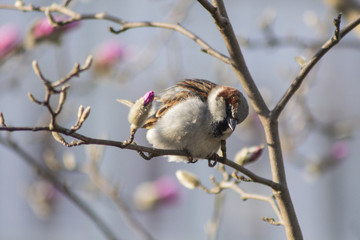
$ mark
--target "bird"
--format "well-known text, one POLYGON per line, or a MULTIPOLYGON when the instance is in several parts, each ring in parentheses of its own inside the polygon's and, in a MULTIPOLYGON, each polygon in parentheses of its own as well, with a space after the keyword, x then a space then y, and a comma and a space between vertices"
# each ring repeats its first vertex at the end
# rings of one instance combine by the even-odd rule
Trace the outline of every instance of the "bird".
POLYGON ((199 79, 186 79, 179 82, 175 85, 166 89, 155 97, 145 123, 142 127, 148 129, 145 137, 154 148, 179 150, 187 151, 189 157, 179 156, 169 156, 169 161, 181 161, 194 162, 200 159, 208 159, 210 164, 210 158, 214 157, 224 141, 233 133, 237 125, 244 121, 248 115, 249 107, 246 99, 240 91, 232 87, 219 85, 207 80, 199 79))

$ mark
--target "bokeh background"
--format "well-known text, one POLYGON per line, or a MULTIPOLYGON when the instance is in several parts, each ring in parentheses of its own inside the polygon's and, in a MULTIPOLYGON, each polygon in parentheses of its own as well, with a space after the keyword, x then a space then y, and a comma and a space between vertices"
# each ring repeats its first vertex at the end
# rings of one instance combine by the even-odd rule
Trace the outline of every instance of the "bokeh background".
MULTIPOLYGON (((79 132, 89 136, 121 141, 128 138, 127 108, 116 102, 117 97, 134 100, 149 90, 160 91, 185 78, 201 78, 243 89, 230 67, 202 52, 193 41, 175 32, 152 28, 132 29, 118 35, 110 34, 108 26, 117 28, 116 24, 101 20, 85 21, 62 33, 60 42, 41 41, 19 53, 12 52, 0 60, 0 108, 8 125, 31 126, 45 124, 48 119, 46 110, 28 100, 27 93, 31 92, 40 99, 43 95, 43 86, 32 70, 31 63, 36 58, 47 79, 56 80, 66 75, 76 62, 83 63, 88 55, 93 55, 95 63, 91 69, 72 80, 68 99, 60 122, 67 127, 75 123, 78 105, 91 106, 91 114, 79 132)), ((360 239, 360 198, 359 179, 360 133, 359 129, 360 51, 359 37, 353 32, 325 56, 308 76, 302 88, 290 102, 280 122, 287 178, 292 198, 305 239, 360 239)), ((227 0, 226 4, 231 21, 240 41, 247 64, 269 106, 274 106, 299 71, 301 60, 295 61, 296 57, 307 59, 333 34, 332 20, 339 14, 327 1, 301 1, 227 0)), ((119 195, 135 216, 156 239, 207 239, 206 227, 213 214, 216 197, 197 190, 188 190, 181 186, 174 177, 177 169, 185 169, 197 175, 204 185, 212 187, 209 176, 221 177, 217 170, 209 168, 205 160, 194 164, 168 163, 165 158, 157 158, 150 161, 143 160, 136 152, 106 147, 98 160, 99 173, 110 185, 119 187, 119 195), (134 194, 141 184, 165 179, 172 193, 170 197, 147 210, 139 210, 134 203, 134 194)), ((0 239, 105 239, 102 234, 82 211, 38 175, 16 152, 1 144, 0 149, 0 239)), ((112 201, 95 186, 89 173, 90 149, 82 146, 68 149, 55 141, 46 133, 27 133, 13 132, 11 137, 34 158, 51 168, 70 187, 105 221, 120 239, 141 239, 112 201)), ((81 13, 106 12, 125 20, 134 21, 147 20, 180 23, 203 39, 211 46, 221 52, 226 53, 225 46, 210 16, 196 1, 186 0, 175 1, 163 0, 107 1, 74 0, 71 7, 81 13)), ((276 217, 267 203, 252 200, 242 201, 239 195, 229 190, 225 191, 218 239, 285 239, 284 229, 262 221, 261 216, 276 217)), ((246 122, 240 126, 228 141, 228 157, 233 158, 238 151, 246 146, 266 144, 257 116, 251 114, 246 122)), ((11 24, 20 45, 34 22, 45 17, 42 13, 16 11, 0 9, 0 26, 11 24)), ((266 149, 262 157, 248 167, 263 177, 271 177, 266 149)), ((241 183, 242 188, 251 193, 271 194, 270 189, 251 183, 241 183)), ((147 146, 143 129, 136 136, 136 143, 147 146)), ((36 5, 48 5, 54 1, 24 1, 36 5)), ((0 3, 12 5, 14 1, 4 0, 0 3)), ((1 139, 6 139, 7 133, 0 132, 1 139)), ((344 17, 342 26, 348 23, 344 17)))

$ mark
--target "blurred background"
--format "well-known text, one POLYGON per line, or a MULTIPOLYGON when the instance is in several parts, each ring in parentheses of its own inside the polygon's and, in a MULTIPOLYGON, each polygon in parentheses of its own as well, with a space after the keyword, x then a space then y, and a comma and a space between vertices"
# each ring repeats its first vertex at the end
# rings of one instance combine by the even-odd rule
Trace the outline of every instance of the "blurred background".
MULTIPOLYGON (((71 80, 69 95, 60 119, 61 125, 69 127, 75 123, 79 105, 91 106, 91 114, 79 132, 87 136, 122 141, 129 137, 128 108, 116 102, 117 98, 135 100, 151 89, 157 93, 185 78, 201 78, 243 89, 229 66, 202 52, 197 44, 179 33, 153 28, 131 29, 118 35, 112 34, 108 27, 118 29, 118 25, 102 20, 88 20, 55 30, 48 26, 42 13, 0 9, 0 109, 8 126, 35 126, 48 124, 49 118, 47 110, 29 101, 28 92, 40 99, 44 96, 44 87, 32 70, 32 61, 37 60, 44 75, 50 80, 56 80, 67 75, 76 62, 83 64, 88 55, 93 55, 94 63, 90 70, 71 80)), ((54 173, 103 219, 119 239, 144 239, 131 225, 118 202, 156 239, 210 239, 209 221, 216 211, 221 212, 218 239, 285 239, 284 229, 262 221, 262 217, 276 217, 268 203, 252 200, 242 201, 240 196, 231 190, 222 193, 220 208, 216 203, 216 196, 207 194, 198 189, 189 190, 180 185, 174 175, 177 170, 182 169, 192 172, 209 188, 214 187, 208 177, 213 174, 220 181, 221 175, 217 169, 209 168, 206 160, 194 164, 168 163, 165 158, 156 158, 150 161, 143 160, 136 152, 109 147, 81 147, 67 148, 56 142, 48 133, 14 132, 9 137, 30 156, 54 173)), ((359 105, 360 47, 359 37, 355 31, 348 35, 318 63, 308 76, 300 90, 288 105, 280 120, 280 126, 287 178, 293 202, 305 239, 360 239, 360 195, 358 171, 360 167, 360 109, 359 105)), ((341 1, 229 0, 225 2, 231 22, 242 46, 243 53, 251 73, 270 107, 274 106, 300 70, 302 61, 307 60, 334 32, 333 20, 341 10, 344 14, 341 27, 359 14, 360 1, 341 1)), ((91 220, 49 182, 39 177, 19 153, 6 145, 9 134, 0 132, 0 239, 106 239, 91 220)), ((172 1, 168 0, 105 1, 75 0, 69 5, 78 13, 98 13, 103 11, 128 21, 140 21, 147 20, 180 23, 204 40, 215 49, 227 55, 224 43, 210 16, 197 1, 185 0, 172 1)), ((262 127, 255 114, 251 113, 247 120, 241 125, 227 142, 228 155, 231 160, 242 148, 265 143, 262 127)), ((271 178, 267 150, 264 154, 247 168, 264 177, 271 178)), ((240 183, 241 187, 249 193, 272 195, 268 188, 252 183, 240 183)), ((143 130, 139 130, 135 138, 138 144, 148 146, 143 130)), ((23 1, 37 6, 50 4, 55 1, 23 1)), ((1 4, 13 5, 15 1, 5 0, 1 4)))

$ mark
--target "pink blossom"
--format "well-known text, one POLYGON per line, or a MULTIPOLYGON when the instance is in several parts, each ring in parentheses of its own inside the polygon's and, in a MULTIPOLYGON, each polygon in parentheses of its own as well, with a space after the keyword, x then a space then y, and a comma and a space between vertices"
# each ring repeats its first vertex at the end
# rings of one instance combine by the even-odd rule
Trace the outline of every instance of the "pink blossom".
POLYGON ((8 25, 1 26, 0 29, 0 59, 4 57, 9 54, 12 50, 14 50, 19 43, 20 41, 20 36, 18 28, 11 24, 6 24, 8 25))
POLYGON ((135 189, 134 194, 134 203, 137 209, 144 211, 153 209, 167 203, 172 203, 176 201, 179 197, 179 191, 177 183, 174 179, 167 177, 162 177, 155 181, 151 182, 143 182, 135 189))
POLYGON ((125 52, 124 48, 122 44, 116 41, 108 41, 99 46, 95 53, 95 58, 97 68, 99 68, 103 70, 106 70, 111 67, 118 62, 124 57, 125 52))
POLYGON ((331 148, 331 155, 336 159, 343 159, 347 157, 349 153, 349 150, 348 145, 346 141, 338 141, 333 144, 331 148))
MULTIPOLYGON (((61 33, 71 29, 79 25, 81 23, 77 21, 75 21, 63 26, 54 27, 50 25, 52 24, 48 18, 44 18, 35 23, 35 24, 33 28, 33 34, 35 38, 43 38, 48 37, 54 34, 61 33)), ((68 20, 64 17, 55 17, 55 21, 63 21, 68 20)))
POLYGON ((167 177, 162 177, 154 182, 154 184, 157 190, 158 196, 158 200, 162 202, 167 203, 173 202, 177 200, 179 196, 179 191, 178 187, 177 182, 174 181, 174 179, 167 177))
POLYGON ((54 29, 50 24, 48 19, 42 19, 35 25, 34 32, 34 36, 37 38, 48 36, 54 31, 54 29))

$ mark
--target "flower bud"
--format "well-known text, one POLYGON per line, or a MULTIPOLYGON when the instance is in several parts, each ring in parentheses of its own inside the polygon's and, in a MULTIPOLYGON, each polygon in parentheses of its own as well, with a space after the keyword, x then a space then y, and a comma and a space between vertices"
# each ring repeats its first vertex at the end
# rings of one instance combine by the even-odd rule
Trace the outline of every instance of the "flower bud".
POLYGON ((1 59, 7 56, 16 49, 19 45, 20 41, 20 37, 19 30, 14 26, 10 24, 6 24, 8 25, 1 26, 0 29, 0 59, 1 59))
MULTIPOLYGON (((74 28, 78 26, 80 23, 79 21, 75 21, 70 23, 63 26, 59 26, 55 27, 52 26, 50 21, 48 18, 43 18, 34 22, 27 33, 25 40, 25 47, 29 49, 33 48, 33 47, 42 42, 47 41, 54 43, 60 43, 61 38, 63 34, 69 30, 74 28)), ((55 17, 55 21, 65 21, 69 19, 67 18, 62 16, 59 17, 55 17)))
POLYGON ((135 189, 134 196, 134 202, 137 209, 142 210, 149 210, 161 204, 173 202, 178 199, 179 194, 178 187, 172 178, 167 177, 163 177, 153 182, 145 182, 141 184, 135 189))
POLYGON ((241 150, 236 154, 235 158, 235 162, 240 165, 244 165, 250 163, 254 161, 260 157, 264 148, 264 145, 257 145, 259 146, 246 147, 241 150))
POLYGON ((193 174, 189 172, 181 170, 177 170, 179 171, 176 171, 176 176, 179 182, 185 187, 189 189, 194 189, 198 187, 201 183, 199 179, 193 174))
POLYGON ((106 74, 110 73, 112 69, 116 66, 116 64, 123 60, 125 53, 125 47, 120 43, 116 41, 108 41, 99 46, 96 50, 94 56, 95 63, 94 64, 96 72, 100 74, 106 74))

